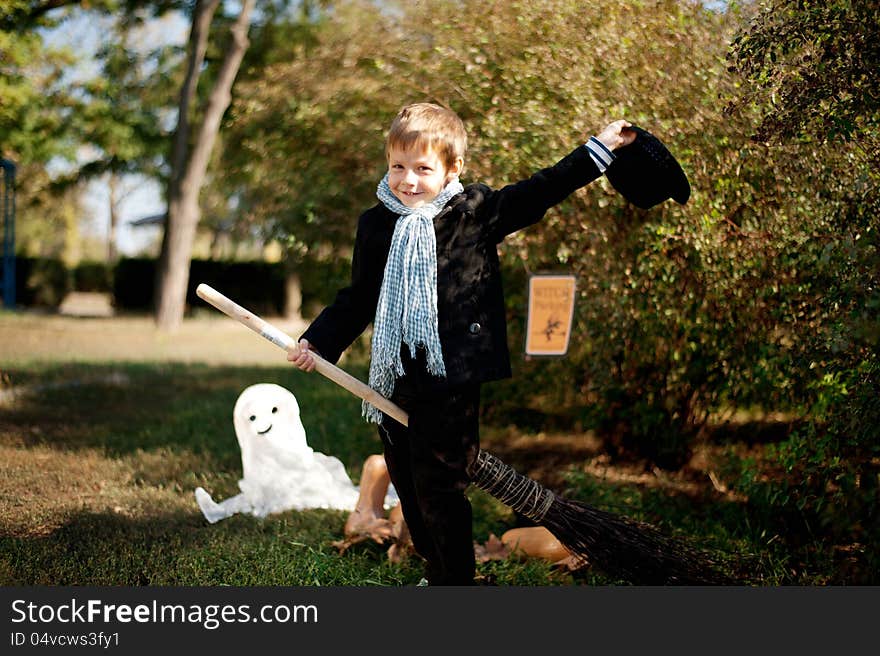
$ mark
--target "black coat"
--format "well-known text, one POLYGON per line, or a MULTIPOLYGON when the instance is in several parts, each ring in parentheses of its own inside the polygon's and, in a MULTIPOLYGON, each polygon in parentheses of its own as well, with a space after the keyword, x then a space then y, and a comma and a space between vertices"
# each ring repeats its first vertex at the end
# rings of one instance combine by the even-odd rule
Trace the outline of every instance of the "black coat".
MULTIPOLYGON (((545 168, 523 181, 494 190, 483 184, 468 185, 461 194, 454 197, 434 219, 437 245, 438 329, 447 373, 446 384, 478 383, 509 377, 511 373, 507 338, 506 317, 497 246, 505 236, 539 221, 549 208, 559 203, 577 189, 598 178, 600 174, 586 147, 581 146, 551 167, 545 168)), ((353 255, 351 284, 338 292, 334 302, 323 310, 302 336, 327 360, 335 363, 341 354, 373 321, 397 216, 380 203, 364 212, 359 219, 353 255)), ((406 372, 416 371, 408 360, 408 348, 404 347, 406 372)))

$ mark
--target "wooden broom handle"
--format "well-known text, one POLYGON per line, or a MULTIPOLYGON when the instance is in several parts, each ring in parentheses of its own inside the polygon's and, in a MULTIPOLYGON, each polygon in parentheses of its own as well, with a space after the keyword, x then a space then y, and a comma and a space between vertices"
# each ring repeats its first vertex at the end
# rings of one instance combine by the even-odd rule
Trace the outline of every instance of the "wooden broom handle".
MULTIPOLYGON (((299 345, 292 337, 250 311, 244 308, 210 286, 203 283, 196 288, 196 294, 201 298, 222 312, 241 323, 277 346, 289 352, 299 353, 300 349, 299 345)), ((403 425, 408 427, 408 416, 405 411, 370 387, 312 351, 311 355, 315 361, 315 370, 361 399, 365 400, 403 425)))

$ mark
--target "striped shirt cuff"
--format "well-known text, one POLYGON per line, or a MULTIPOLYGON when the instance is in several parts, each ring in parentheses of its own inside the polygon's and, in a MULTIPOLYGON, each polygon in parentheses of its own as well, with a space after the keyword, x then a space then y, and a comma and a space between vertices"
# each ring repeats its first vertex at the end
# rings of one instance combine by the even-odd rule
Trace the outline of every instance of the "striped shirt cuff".
POLYGON ((588 150, 590 155, 600 172, 604 172, 615 158, 612 152, 607 147, 594 137, 590 137, 589 141, 584 145, 588 150))

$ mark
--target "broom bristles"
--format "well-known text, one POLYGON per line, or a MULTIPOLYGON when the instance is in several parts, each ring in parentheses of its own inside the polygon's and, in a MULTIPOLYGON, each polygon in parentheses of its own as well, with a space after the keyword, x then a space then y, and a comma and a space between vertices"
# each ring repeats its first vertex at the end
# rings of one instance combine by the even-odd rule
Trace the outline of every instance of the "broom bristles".
POLYGON ((665 535, 652 525, 556 495, 533 480, 520 474, 491 454, 481 451, 471 474, 473 483, 503 503, 549 530, 573 555, 582 558, 611 576, 639 585, 713 585, 733 583, 728 577, 718 571, 709 556, 684 542, 665 535))
POLYGON ((543 519, 543 525, 573 553, 581 555, 608 575, 640 585, 714 585, 730 583, 727 577, 716 570, 708 556, 684 542, 665 535, 654 526, 596 508, 587 504, 557 496, 543 519))

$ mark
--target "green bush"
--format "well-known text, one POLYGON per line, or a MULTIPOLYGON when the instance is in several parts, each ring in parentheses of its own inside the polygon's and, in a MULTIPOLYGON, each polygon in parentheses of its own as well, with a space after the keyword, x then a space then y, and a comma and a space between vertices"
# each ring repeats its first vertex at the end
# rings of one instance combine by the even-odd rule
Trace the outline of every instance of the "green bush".
POLYGON ((208 284, 227 296, 255 313, 267 316, 277 316, 284 313, 286 293, 284 281, 284 269, 282 264, 258 261, 242 262, 222 262, 210 260, 192 260, 187 293, 187 304, 190 309, 209 307, 195 293, 197 286, 202 283, 208 284))
MULTIPOLYGON (((238 303, 259 314, 274 316, 283 313, 285 302, 284 269, 282 264, 256 261, 248 262, 227 262, 208 260, 192 260, 186 300, 190 310, 209 307, 195 293, 196 287, 202 283, 208 284, 238 303)), ((113 284, 114 306, 119 310, 141 312, 148 312, 152 309, 155 280, 156 260, 144 258, 122 258, 116 266, 113 284)))
POLYGON ((57 259, 24 257, 18 256, 16 260, 16 303, 21 306, 56 309, 73 287, 73 276, 64 263, 57 259))
POLYGON ((110 293, 112 290, 113 278, 113 267, 107 263, 103 262, 81 262, 72 270, 73 280, 73 289, 77 291, 87 292, 110 293))
MULTIPOLYGON (((59 259, 18 256, 16 260, 16 301, 19 306, 56 309, 70 291, 112 293, 114 308, 124 312, 152 312, 156 260, 151 258, 122 258, 113 266, 100 262, 83 262, 70 269, 59 259)), ((192 260, 186 300, 190 310, 207 307, 194 291, 200 282, 209 284, 237 302, 259 314, 277 316, 284 313, 286 303, 285 264, 258 261, 232 262, 208 260, 192 260)), ((349 261, 343 258, 324 261, 310 261, 298 267, 302 288, 303 307, 317 310, 332 302, 336 291, 348 283, 350 272, 349 261)))
POLYGON ((113 296, 113 305, 117 310, 128 311, 151 311, 153 300, 153 291, 155 280, 155 260, 146 258, 121 258, 117 263, 114 272, 112 292, 113 296))

